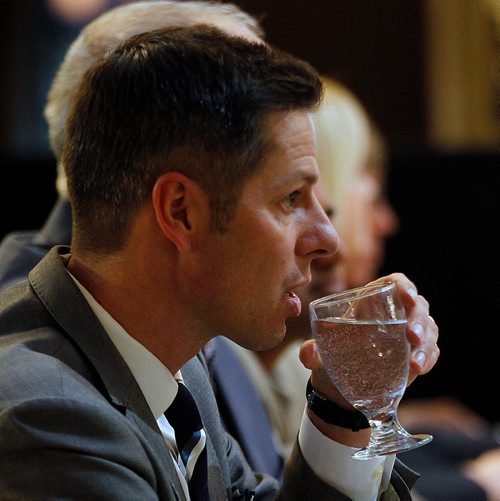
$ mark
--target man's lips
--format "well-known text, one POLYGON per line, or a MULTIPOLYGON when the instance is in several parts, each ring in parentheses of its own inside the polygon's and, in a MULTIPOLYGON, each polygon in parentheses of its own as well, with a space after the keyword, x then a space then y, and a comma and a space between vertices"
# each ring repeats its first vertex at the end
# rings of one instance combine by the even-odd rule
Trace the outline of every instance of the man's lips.
POLYGON ((288 291, 286 294, 287 298, 289 302, 292 307, 292 315, 297 317, 300 315, 301 311, 301 301, 299 297, 292 291, 288 291))
POLYGON ((310 283, 310 277, 307 277, 293 285, 286 293, 287 298, 292 307, 293 312, 293 316, 299 316, 301 312, 301 300, 294 291, 299 288, 304 287, 310 283))

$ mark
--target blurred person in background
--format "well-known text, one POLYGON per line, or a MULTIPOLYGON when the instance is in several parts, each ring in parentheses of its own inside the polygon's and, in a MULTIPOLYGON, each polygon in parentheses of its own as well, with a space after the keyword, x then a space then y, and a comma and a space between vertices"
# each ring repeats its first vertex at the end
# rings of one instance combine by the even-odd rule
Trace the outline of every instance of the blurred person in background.
MULTIPOLYGON (((403 400, 398 413, 401 424, 411 432, 427 432, 433 434, 434 440, 425 447, 405 453, 405 461, 422 474, 417 490, 422 496, 430 501, 454 500, 473 501, 500 499, 500 445, 495 438, 491 424, 456 399, 448 396, 403 400)), ((376 277, 383 263, 385 241, 396 233, 398 226, 397 215, 386 197, 387 167, 387 155, 385 141, 379 129, 358 102, 356 110, 364 115, 365 129, 358 139, 360 162, 345 196, 337 208, 338 218, 335 223, 344 246, 343 260, 339 266, 349 288, 361 286, 376 277)), ((318 151, 318 162, 323 179, 325 179, 325 168, 331 167, 335 170, 335 160, 322 162, 322 151, 318 151)), ((319 138, 323 130, 334 136, 335 127, 324 128, 328 121, 322 120, 320 111, 317 122, 319 138)), ((326 86, 336 88, 342 92, 334 82, 326 81, 326 86)), ((331 184, 330 193, 334 201, 336 191, 331 184)))
MULTIPOLYGON (((414 433, 425 432, 433 434, 434 440, 427 446, 405 453, 405 461, 422 475, 417 491, 429 501, 457 500, 470 501, 475 500, 500 499, 500 445, 496 439, 491 424, 455 398, 446 396, 403 400, 398 413, 399 419, 405 428, 414 433)), ((336 198, 339 188, 329 183, 324 183, 333 200, 339 200, 335 224, 344 246, 343 258, 338 267, 349 288, 361 286, 377 277, 384 260, 385 241, 398 231, 398 217, 386 196, 387 168, 388 157, 384 137, 358 101, 357 106, 352 102, 352 112, 360 113, 359 122, 365 125, 359 128, 358 141, 354 136, 351 141, 358 144, 359 163, 344 197, 336 198)), ((327 179, 325 169, 335 170, 335 157, 323 162, 322 134, 343 134, 321 114, 329 114, 327 105, 321 108, 316 119, 319 142, 318 161, 322 178, 327 179)), ((345 94, 345 100, 355 100, 355 96, 347 97, 348 89, 341 89, 337 83, 326 80, 326 88, 336 89, 338 96, 345 94)), ((347 141, 338 142, 332 139, 335 148, 348 148, 354 146, 347 141)))

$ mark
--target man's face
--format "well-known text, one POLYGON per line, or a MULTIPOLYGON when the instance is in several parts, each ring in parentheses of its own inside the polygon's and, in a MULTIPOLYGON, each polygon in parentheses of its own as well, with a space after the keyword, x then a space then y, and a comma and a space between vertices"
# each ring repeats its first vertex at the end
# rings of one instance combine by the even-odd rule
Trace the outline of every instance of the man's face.
POLYGON ((213 335, 225 335, 244 347, 257 350, 268 349, 280 342, 285 333, 285 320, 300 315, 301 305, 296 292, 310 281, 311 260, 328 256, 337 250, 338 238, 317 198, 313 188, 319 174, 315 158, 315 146, 312 126, 309 115, 303 112, 279 112, 268 115, 266 132, 272 140, 273 146, 256 171, 245 184, 227 233, 208 233, 202 247, 206 250, 203 261, 198 259, 198 264, 205 263, 203 268, 198 267, 197 288, 192 291, 203 318, 205 327, 210 326, 213 335))
MULTIPOLYGON (((311 333, 308 306, 311 301, 346 289, 344 255, 341 245, 337 252, 314 260, 311 264, 311 282, 305 287, 298 291, 303 307, 299 317, 290 318, 287 322, 287 339, 290 340, 310 338, 311 333)), ((320 176, 319 182, 315 185, 314 190, 320 204, 328 218, 332 220, 334 213, 334 209, 331 199, 326 192, 322 184, 320 176)))

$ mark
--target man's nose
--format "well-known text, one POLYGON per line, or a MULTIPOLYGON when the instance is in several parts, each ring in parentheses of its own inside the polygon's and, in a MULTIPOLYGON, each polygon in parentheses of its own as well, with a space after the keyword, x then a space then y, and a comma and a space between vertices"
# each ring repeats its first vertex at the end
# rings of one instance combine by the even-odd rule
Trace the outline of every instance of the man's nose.
POLYGON ((338 252, 340 245, 340 240, 337 232, 331 223, 331 222, 318 202, 316 202, 316 206, 311 217, 311 229, 313 230, 310 238, 308 256, 314 259, 328 259, 333 257, 338 252))

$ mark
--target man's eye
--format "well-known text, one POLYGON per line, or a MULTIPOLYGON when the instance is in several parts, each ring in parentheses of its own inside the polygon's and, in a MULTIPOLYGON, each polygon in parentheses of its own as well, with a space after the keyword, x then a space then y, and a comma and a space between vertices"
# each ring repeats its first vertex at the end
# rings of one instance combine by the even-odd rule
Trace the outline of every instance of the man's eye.
POLYGON ((284 202, 286 206, 291 207, 295 204, 296 200, 300 197, 300 191, 295 191, 293 192, 284 198, 284 202))

